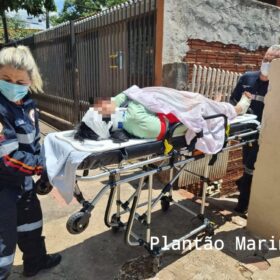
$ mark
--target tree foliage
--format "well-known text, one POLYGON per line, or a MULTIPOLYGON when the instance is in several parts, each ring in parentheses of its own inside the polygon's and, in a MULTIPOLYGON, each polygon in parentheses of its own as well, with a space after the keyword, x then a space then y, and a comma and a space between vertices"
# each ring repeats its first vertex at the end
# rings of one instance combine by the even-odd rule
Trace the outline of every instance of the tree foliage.
POLYGON ((2 22, 4 27, 4 31, 6 40, 7 42, 8 36, 8 31, 7 22, 5 14, 5 12, 10 11, 17 11, 21 9, 22 9, 26 10, 28 14, 35 16, 45 13, 45 11, 53 11, 57 10, 55 5, 54 0, 1 0, 0 3, 0 14, 2 18, 2 22))
POLYGON ((52 11, 56 11, 56 7, 54 1, 55 0, 1 0, 0 3, 0 11, 1 13, 5 11, 18 11, 19 9, 23 9, 27 11, 27 13, 31 15, 36 16, 45 12, 45 10, 52 11))
MULTIPOLYGON (((18 17, 7 17, 8 30, 9 38, 13 40, 17 40, 28 36, 37 31, 39 30, 34 29, 27 29, 26 27, 26 23, 23 21, 18 17)), ((3 42, 2 38, 4 38, 4 30, 2 21, 0 21, 0 43, 4 43, 3 42)))
POLYGON ((76 20, 80 18, 88 16, 96 13, 106 8, 111 7, 118 4, 126 2, 126 0, 65 0, 64 4, 63 9, 59 14, 58 16, 54 16, 50 19, 53 25, 59 24, 66 21, 72 20, 76 20))

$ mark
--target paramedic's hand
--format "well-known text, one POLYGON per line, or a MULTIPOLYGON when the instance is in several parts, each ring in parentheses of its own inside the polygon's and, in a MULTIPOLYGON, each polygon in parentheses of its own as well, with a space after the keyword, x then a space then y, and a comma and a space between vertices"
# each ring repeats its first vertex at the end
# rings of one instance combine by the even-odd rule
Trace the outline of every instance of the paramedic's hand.
POLYGON ((102 100, 95 104, 94 103, 94 108, 103 116, 109 116, 115 112, 116 106, 114 102, 110 100, 102 100))
POLYGON ((35 189, 37 193, 37 194, 44 195, 48 194, 52 189, 53 187, 50 183, 48 177, 47 172, 48 171, 44 170, 40 178, 36 181, 35 185, 35 189))

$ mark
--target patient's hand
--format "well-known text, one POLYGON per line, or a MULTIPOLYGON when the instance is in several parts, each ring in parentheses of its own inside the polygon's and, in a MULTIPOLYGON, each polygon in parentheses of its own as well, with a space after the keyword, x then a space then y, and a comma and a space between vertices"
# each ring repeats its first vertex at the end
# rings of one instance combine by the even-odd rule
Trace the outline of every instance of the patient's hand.
POLYGON ((115 112, 116 106, 114 102, 113 101, 104 99, 105 100, 98 100, 94 105, 95 110, 97 110, 103 116, 109 116, 115 112))

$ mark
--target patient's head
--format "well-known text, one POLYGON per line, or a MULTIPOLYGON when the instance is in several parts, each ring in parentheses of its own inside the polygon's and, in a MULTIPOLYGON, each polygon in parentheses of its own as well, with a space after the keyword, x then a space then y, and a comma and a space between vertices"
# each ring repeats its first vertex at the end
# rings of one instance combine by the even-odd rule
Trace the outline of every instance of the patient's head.
POLYGON ((102 97, 104 98, 97 98, 94 102, 93 106, 95 110, 96 110, 105 117, 109 117, 112 113, 114 113, 116 107, 114 103, 115 102, 112 102, 110 98, 102 97))

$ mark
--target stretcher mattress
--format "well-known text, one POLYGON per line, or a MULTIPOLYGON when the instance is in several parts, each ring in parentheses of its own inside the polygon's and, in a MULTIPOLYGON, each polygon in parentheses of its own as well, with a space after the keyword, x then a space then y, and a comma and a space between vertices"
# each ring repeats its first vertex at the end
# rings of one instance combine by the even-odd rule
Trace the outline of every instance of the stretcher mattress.
MULTIPOLYGON (((154 139, 131 139, 127 142, 119 144, 115 143, 111 140, 96 141, 92 140, 86 140, 83 142, 78 141, 73 138, 75 132, 71 131, 65 131, 63 132, 56 133, 56 138, 72 145, 75 150, 83 152, 88 152, 92 153, 80 163, 78 169, 94 169, 103 166, 119 163, 125 159, 130 159, 153 154, 163 154, 165 148, 163 141, 154 139)), ((251 130, 255 130, 259 124, 256 120, 256 116, 254 115, 246 114, 242 116, 239 116, 232 121, 230 125, 230 136, 243 132, 247 132, 251 130)), ((183 133, 172 138, 172 144, 175 149, 187 148, 186 140, 183 133)))

